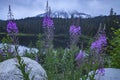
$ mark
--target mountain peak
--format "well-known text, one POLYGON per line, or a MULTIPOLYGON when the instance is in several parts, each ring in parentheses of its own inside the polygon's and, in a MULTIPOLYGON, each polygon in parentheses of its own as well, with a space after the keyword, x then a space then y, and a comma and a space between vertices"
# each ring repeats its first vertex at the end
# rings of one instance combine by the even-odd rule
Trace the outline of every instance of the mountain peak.
MULTIPOLYGON (((65 11, 61 10, 63 11, 52 11, 50 14, 51 17, 54 18, 69 18, 73 17, 78 18, 79 17, 86 18, 90 18, 91 16, 89 14, 83 13, 77 11, 73 11, 69 12, 65 11)), ((43 14, 39 14, 35 17, 43 17, 47 14, 45 13, 41 13, 43 14)))

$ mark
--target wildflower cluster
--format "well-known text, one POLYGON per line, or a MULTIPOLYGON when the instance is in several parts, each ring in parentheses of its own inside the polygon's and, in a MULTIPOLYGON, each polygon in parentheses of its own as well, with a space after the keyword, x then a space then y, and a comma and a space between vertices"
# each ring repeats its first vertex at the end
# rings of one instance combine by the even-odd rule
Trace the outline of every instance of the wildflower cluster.
POLYGON ((80 50, 80 51, 77 55, 75 59, 77 65, 79 68, 81 64, 82 65, 84 57, 85 57, 85 52, 82 50, 80 50))
POLYGON ((103 30, 101 29, 99 29, 97 36, 98 36, 96 40, 97 41, 95 41, 92 43, 90 48, 91 48, 92 53, 91 53, 93 56, 93 60, 94 58, 93 62, 96 62, 94 63, 98 65, 98 67, 97 74, 102 75, 104 75, 105 72, 104 68, 105 58, 105 49, 107 45, 107 40, 104 28, 103 30), (101 54, 98 54, 99 53, 101 54))
POLYGON ((85 54, 85 52, 81 50, 80 51, 77 56, 75 60, 79 60, 83 58, 85 54))
POLYGON ((81 31, 79 30, 81 30, 80 26, 76 27, 77 26, 74 25, 70 26, 70 34, 72 35, 76 35, 81 33, 81 31))
POLYGON ((71 25, 69 30, 70 36, 70 44, 71 46, 76 45, 79 39, 81 32, 81 27, 79 26, 71 25))
POLYGON ((46 15, 43 20, 43 25, 44 29, 46 27, 53 27, 53 20, 51 19, 50 18, 48 15, 46 15))
POLYGON ((101 49, 107 45, 107 39, 105 34, 101 34, 99 38, 94 42, 91 44, 91 49, 93 49, 97 51, 99 53, 101 52, 99 51, 103 50, 101 49))
POLYGON ((16 45, 18 44, 18 37, 17 39, 16 35, 19 31, 17 25, 16 27, 16 23, 11 20, 10 19, 7 25, 7 30, 8 34, 12 40, 13 44, 16 45))
POLYGON ((53 23, 54 25, 52 18, 51 20, 49 15, 46 15, 43 20, 43 25, 45 38, 45 47, 48 48, 52 46, 52 44, 54 36, 54 28, 53 25, 54 27, 53 23))
POLYGON ((7 25, 7 32, 10 33, 18 33, 19 32, 15 22, 14 22, 10 20, 7 25))

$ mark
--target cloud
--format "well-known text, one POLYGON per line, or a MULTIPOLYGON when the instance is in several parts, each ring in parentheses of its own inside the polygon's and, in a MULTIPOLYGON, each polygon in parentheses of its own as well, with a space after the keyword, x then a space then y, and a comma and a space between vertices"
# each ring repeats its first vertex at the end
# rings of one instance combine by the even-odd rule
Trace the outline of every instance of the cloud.
POLYGON ((17 19, 27 17, 31 17, 43 12, 44 12, 44 8, 45 10, 43 3, 44 5, 43 1, 37 0, 6 0, 6 3, 5 0, 0 1, 3 3, 0 3, 0 19, 7 19, 8 7, 9 3, 11 5, 12 11, 14 15, 15 18, 17 19))
MULTIPOLYGON (((120 11, 119 6, 120 0, 113 0, 115 1, 111 0, 49 0, 49 5, 51 6, 52 10, 60 10, 69 11, 76 10, 80 12, 83 12, 89 14, 93 16, 98 16, 102 14, 103 15, 108 15, 111 7, 112 8, 113 8, 115 12, 117 12, 119 15, 120 11)), ((45 12, 46 0, 0 0, 0 19, 7 19, 8 7, 9 3, 12 7, 12 10, 16 19, 28 17, 34 16, 41 13, 45 12)))

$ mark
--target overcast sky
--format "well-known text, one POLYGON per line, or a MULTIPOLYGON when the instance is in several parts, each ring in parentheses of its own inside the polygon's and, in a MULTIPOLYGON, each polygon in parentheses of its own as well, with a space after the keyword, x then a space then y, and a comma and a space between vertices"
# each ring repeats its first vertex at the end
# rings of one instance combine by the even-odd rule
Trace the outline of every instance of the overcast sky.
MULTIPOLYGON (((116 13, 119 14, 120 14, 120 0, 49 0, 47 1, 49 1, 49 6, 51 6, 52 10, 59 10, 70 11, 77 10, 77 11, 89 14, 92 16, 107 15, 108 15, 111 8, 113 8, 116 13)), ((7 19, 8 10, 8 6, 10 3, 14 16, 15 19, 19 19, 22 18, 35 16, 41 13, 44 13, 45 11, 46 2, 47 0, 5 0, 0 0, 0 19, 5 20, 7 19)))

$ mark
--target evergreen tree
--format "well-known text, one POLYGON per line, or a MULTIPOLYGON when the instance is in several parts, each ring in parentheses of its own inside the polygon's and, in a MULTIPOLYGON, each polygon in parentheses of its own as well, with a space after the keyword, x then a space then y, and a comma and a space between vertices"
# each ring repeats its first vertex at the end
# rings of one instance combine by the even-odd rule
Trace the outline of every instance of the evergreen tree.
POLYGON ((110 16, 114 15, 114 12, 112 7, 110 10, 110 16))

